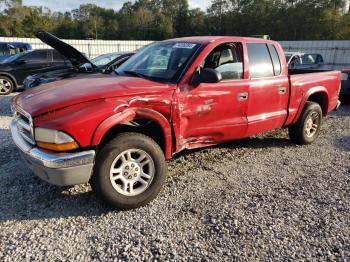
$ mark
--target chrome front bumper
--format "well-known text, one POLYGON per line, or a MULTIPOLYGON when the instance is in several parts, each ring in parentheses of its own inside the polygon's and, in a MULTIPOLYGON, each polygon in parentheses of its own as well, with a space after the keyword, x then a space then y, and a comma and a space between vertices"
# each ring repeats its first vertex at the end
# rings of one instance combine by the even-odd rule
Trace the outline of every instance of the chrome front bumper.
POLYGON ((52 184, 60 186, 67 186, 87 183, 90 179, 93 169, 95 157, 95 151, 93 150, 86 151, 75 153, 54 153, 50 151, 42 150, 33 146, 25 140, 19 132, 17 126, 17 121, 15 118, 11 123, 11 132, 13 140, 16 145, 20 150, 22 156, 26 163, 38 177, 52 184))

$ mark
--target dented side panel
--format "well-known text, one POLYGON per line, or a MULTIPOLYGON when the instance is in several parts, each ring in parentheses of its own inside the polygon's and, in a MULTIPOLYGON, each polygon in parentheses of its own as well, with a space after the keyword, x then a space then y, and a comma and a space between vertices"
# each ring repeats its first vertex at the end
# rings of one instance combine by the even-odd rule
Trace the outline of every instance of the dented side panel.
POLYGON ((174 103, 174 128, 177 139, 176 150, 179 151, 186 148, 188 149, 217 144, 221 142, 240 138, 245 136, 247 125, 247 100, 239 100, 238 94, 244 92, 248 92, 248 84, 242 81, 229 81, 216 84, 202 84, 195 88, 184 88, 176 93, 176 103, 174 103))
MULTIPOLYGON (((239 98, 239 94, 247 94, 249 91, 249 85, 246 79, 248 78, 248 70, 245 66, 242 80, 235 80, 223 81, 219 83, 207 84, 201 84, 195 87, 188 84, 193 74, 213 49, 220 44, 226 42, 240 42, 227 40, 228 41, 219 42, 212 42, 208 44, 186 72, 174 96, 173 113, 173 124, 176 141, 176 152, 186 149, 198 148, 200 147, 214 145, 222 142, 241 138, 245 136, 247 129, 247 100, 239 98)), ((244 64, 247 64, 246 47, 242 41, 244 60, 244 64)))

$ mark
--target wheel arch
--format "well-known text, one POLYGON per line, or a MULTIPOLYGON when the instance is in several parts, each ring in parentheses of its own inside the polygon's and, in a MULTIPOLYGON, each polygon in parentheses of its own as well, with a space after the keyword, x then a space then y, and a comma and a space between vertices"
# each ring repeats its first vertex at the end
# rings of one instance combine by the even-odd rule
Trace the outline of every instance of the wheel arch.
POLYGON ((14 85, 14 89, 16 89, 18 86, 18 84, 14 76, 8 73, 4 72, 0 72, 0 76, 4 76, 10 78, 10 79, 14 85))
POLYGON ((135 108, 131 108, 123 111, 104 120, 96 129, 92 138, 91 146, 99 146, 104 144, 116 135, 116 134, 124 132, 138 132, 147 135, 157 142, 162 149, 164 153, 166 159, 170 159, 172 155, 172 139, 171 126, 169 122, 163 115, 156 111, 151 109, 135 108), (143 121, 148 121, 147 125, 143 126, 141 129, 129 124, 134 121, 138 122, 143 121))
POLYGON ((318 103, 320 106, 322 110, 323 116, 326 116, 328 112, 328 107, 329 101, 328 94, 324 91, 318 91, 320 92, 316 92, 310 95, 306 101, 318 103))
POLYGON ((323 86, 317 86, 309 89, 303 97, 299 107, 298 112, 295 117, 293 123, 297 122, 301 115, 306 104, 306 102, 314 102, 319 104, 322 110, 323 116, 326 116, 328 112, 329 100, 328 89, 323 86))

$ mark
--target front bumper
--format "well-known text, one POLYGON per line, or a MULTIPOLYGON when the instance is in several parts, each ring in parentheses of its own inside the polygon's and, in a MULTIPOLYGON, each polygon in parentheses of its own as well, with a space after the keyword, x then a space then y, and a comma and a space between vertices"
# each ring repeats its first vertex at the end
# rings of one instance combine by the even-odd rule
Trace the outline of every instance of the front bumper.
POLYGON ((95 151, 93 150, 86 151, 75 153, 54 153, 50 151, 42 150, 33 146, 23 139, 17 128, 17 121, 15 118, 11 123, 11 133, 14 142, 19 149, 22 156, 26 163, 37 176, 51 184, 62 186, 69 186, 87 183, 90 179, 93 170, 95 155, 95 151))

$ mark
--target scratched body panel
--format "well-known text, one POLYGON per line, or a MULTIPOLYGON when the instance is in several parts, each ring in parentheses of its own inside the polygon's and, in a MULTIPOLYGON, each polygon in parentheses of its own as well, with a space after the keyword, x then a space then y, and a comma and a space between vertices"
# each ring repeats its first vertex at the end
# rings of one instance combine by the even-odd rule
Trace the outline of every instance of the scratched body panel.
POLYGON ((248 85, 241 81, 229 81, 218 84, 202 84, 196 88, 182 91, 177 93, 177 99, 179 106, 173 111, 180 123, 176 131, 179 135, 177 150, 185 148, 194 148, 206 145, 216 144, 221 142, 244 137, 247 126, 247 101, 237 101, 238 92, 248 92, 248 85))

